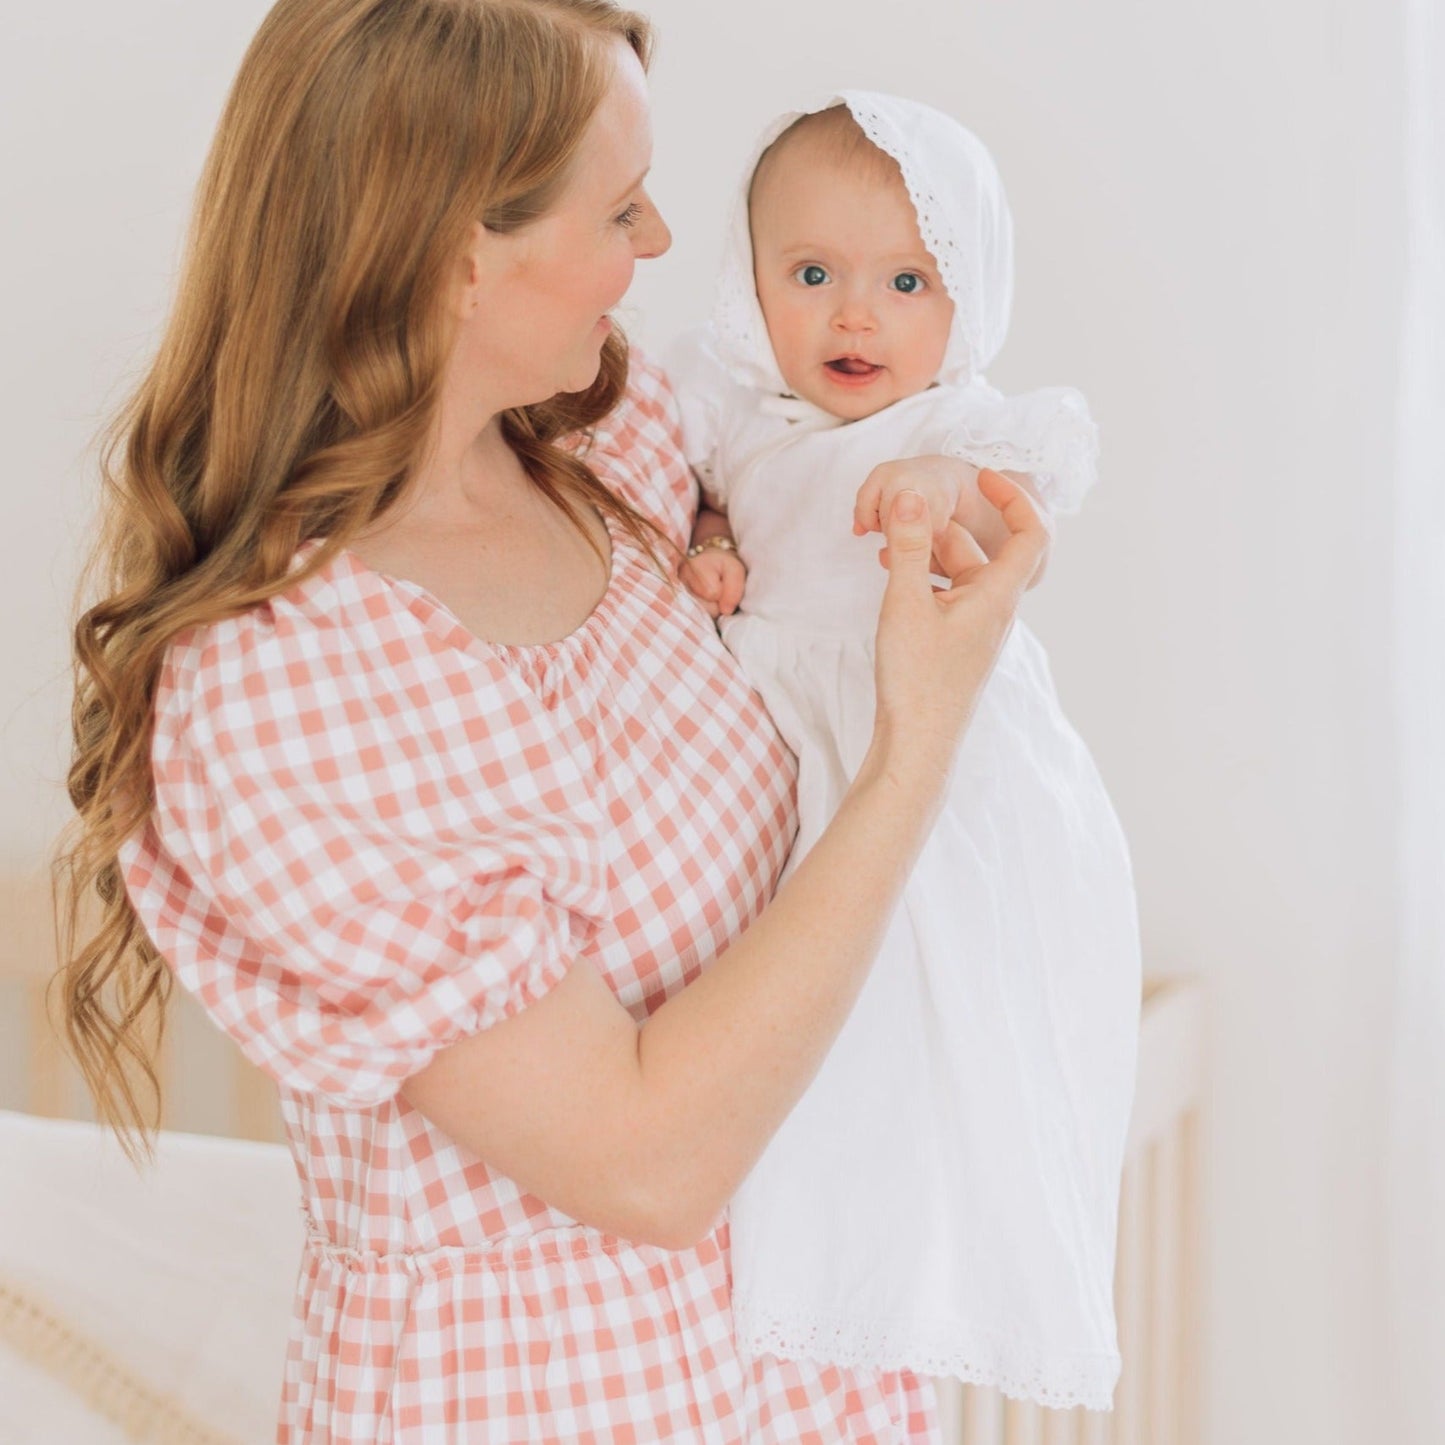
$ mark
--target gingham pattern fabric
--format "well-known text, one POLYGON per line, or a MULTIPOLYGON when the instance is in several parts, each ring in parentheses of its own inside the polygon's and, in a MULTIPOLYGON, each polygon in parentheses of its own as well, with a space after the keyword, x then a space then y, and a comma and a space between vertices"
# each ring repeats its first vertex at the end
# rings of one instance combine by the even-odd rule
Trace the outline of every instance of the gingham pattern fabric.
MULTIPOLYGON (((396 1092, 444 1046, 510 1016, 548 991, 578 956, 590 959, 638 1021, 696 976, 759 912, 778 880, 795 829, 793 761, 699 605, 660 578, 623 529, 609 520, 613 570, 603 601, 576 632, 556 644, 505 647, 480 641, 422 587, 372 572, 350 551, 265 605, 174 639, 156 700, 154 814, 120 856, 127 888, 143 925, 184 986, 252 1060, 278 1080, 308 1231, 282 1389, 277 1445, 508 1445, 512 1442, 920 1442, 936 1438, 931 1381, 737 1354, 732 1335, 727 1216, 698 1247, 677 1252, 634 1244, 573 1221, 452 1143, 396 1092)), ((683 545, 697 501, 681 451, 675 406, 660 372, 635 359, 627 399, 599 431, 589 458, 601 477, 683 545)))

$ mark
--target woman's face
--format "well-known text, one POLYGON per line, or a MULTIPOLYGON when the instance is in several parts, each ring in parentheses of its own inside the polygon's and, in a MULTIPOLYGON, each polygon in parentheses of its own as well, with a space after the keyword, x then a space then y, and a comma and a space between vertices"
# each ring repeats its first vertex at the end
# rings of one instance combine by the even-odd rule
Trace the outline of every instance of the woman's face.
POLYGON ((561 392, 585 391, 597 377, 601 350, 612 324, 607 315, 628 291, 637 259, 660 256, 671 244, 671 234, 642 184, 651 164, 652 140, 644 70, 630 47, 620 40, 609 47, 614 61, 612 79, 585 133, 565 188, 547 215, 513 233, 499 234, 478 228, 458 347, 488 392, 487 380, 496 378, 501 399, 498 409, 541 402, 561 392))

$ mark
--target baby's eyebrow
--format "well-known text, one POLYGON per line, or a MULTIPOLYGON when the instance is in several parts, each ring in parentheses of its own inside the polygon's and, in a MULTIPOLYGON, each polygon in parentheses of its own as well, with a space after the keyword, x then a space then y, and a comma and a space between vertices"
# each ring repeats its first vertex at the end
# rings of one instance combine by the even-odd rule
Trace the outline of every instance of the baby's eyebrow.
MULTIPOLYGON (((865 259, 870 263, 879 262, 937 274, 936 263, 927 252, 898 252, 879 257, 871 256, 865 259)), ((843 254, 835 252, 828 245, 803 243, 783 248, 778 254, 782 260, 787 261, 808 256, 830 257, 843 254)), ((850 261, 854 259, 845 255, 841 258, 850 261)))

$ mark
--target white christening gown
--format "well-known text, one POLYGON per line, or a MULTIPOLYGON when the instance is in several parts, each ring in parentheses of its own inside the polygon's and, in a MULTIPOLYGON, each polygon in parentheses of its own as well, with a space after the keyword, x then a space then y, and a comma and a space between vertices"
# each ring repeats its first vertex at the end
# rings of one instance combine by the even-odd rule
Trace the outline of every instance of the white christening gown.
MULTIPOLYGON (((1112 1297, 1119 1184, 1135 1079, 1141 984, 1135 898, 1126 841, 1090 754, 1060 709, 1041 643, 1016 619, 957 755, 947 797, 856 1005, 816 1076, 730 1204, 735 1330, 744 1350, 956 1377, 1050 1405, 1109 1409, 1120 1366, 1112 1297)), ((1045 422, 1032 429, 1040 445, 1024 456, 990 436, 1029 433, 1028 407, 1057 416, 1063 388, 1006 400, 985 383, 937 387, 846 425, 804 404, 771 402, 727 377, 701 337, 686 337, 670 355, 690 461, 727 512, 748 576, 743 603, 721 630, 798 759, 799 834, 787 873, 804 857, 835 811, 870 742, 874 714, 873 643, 887 572, 879 565, 880 536, 851 534, 854 494, 874 464, 941 451, 998 467, 1032 471, 1051 454, 1045 422)), ((1068 511, 1069 440, 1062 432, 1041 487, 1068 511)))

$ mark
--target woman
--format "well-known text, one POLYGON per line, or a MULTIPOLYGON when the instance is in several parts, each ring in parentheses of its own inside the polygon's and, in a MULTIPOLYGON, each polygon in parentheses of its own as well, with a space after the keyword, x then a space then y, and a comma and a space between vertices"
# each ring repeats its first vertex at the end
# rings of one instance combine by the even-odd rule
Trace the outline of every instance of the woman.
POLYGON ((279 1086, 309 1229, 282 1391, 278 1441, 923 1441, 937 1429, 926 1380, 736 1355, 730 1327, 726 1201, 809 1081, 846 1016, 931 819, 958 737, 1049 538, 1029 500, 999 477, 985 483, 1010 532, 990 564, 959 528, 931 541, 917 496, 904 496, 888 521, 889 591, 878 634, 878 731, 856 786, 804 866, 765 910, 792 837, 792 762, 698 606, 674 582, 696 503, 664 381, 627 355, 606 314, 670 236, 647 195, 646 23, 603 0, 280 0, 245 57, 204 175, 184 282, 160 356, 116 430, 106 531, 95 554, 105 596, 78 624, 73 797, 81 818, 64 866, 70 919, 93 891, 105 904, 98 934, 67 954, 69 1033, 105 1117, 125 1131, 145 1123, 123 1060, 141 1061, 172 972, 279 1086), (956 586, 934 597, 929 548, 956 586))

